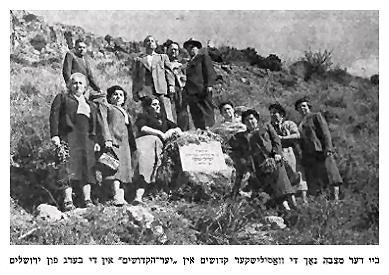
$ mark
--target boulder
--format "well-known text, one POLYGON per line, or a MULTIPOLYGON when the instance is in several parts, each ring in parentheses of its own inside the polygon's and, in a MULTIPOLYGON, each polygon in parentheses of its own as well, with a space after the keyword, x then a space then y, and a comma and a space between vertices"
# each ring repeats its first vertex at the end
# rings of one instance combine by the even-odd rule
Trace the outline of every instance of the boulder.
POLYGON ((157 172, 157 180, 163 186, 171 191, 174 196, 187 199, 191 201, 197 201, 215 199, 220 199, 230 194, 232 190, 235 178, 235 170, 233 166, 233 162, 227 154, 228 146, 220 135, 207 131, 199 131, 195 132, 182 133, 182 136, 174 138, 167 142, 162 153, 162 158, 161 165, 157 172), (214 171, 183 171, 179 151, 180 146, 191 144, 209 143, 217 140, 221 144, 224 160, 226 164, 225 169, 214 171))
POLYGON ((59 210, 58 209, 57 207, 51 205, 45 204, 40 204, 37 208, 37 218, 40 219, 45 220, 49 222, 52 222, 67 218, 66 217, 66 215, 59 210))
POLYGON ((133 220, 134 224, 138 225, 138 226, 150 229, 152 228, 152 224, 154 221, 154 216, 148 208, 140 204, 135 206, 131 205, 126 205, 125 209, 131 220, 133 220))

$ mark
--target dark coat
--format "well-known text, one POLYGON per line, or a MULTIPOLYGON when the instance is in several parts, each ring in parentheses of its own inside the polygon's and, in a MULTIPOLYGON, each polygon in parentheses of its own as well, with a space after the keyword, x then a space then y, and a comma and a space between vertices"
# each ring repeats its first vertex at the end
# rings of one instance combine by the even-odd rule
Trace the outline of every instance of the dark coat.
POLYGON ((253 172, 257 179, 262 184, 258 187, 269 193, 275 198, 281 198, 286 195, 293 193, 293 190, 285 169, 284 165, 277 165, 277 168, 271 173, 264 172, 263 165, 267 158, 272 158, 276 154, 282 155, 281 142, 273 127, 269 124, 266 124, 250 133, 248 132, 238 133, 231 139, 229 143, 232 148, 232 158, 235 162, 238 175, 248 171, 253 172))
POLYGON ((269 124, 265 124, 264 126, 257 129, 250 133, 246 132, 240 132, 238 133, 230 139, 229 143, 232 149, 232 159, 238 161, 242 161, 250 165, 249 169, 250 168, 255 172, 257 167, 264 162, 267 157, 272 157, 276 154, 282 155, 282 150, 281 141, 273 127, 269 124))
MULTIPOLYGON (((55 97, 51 107, 49 120, 50 126, 50 137, 58 136, 62 139, 66 138, 67 134, 73 130, 76 119, 76 115, 78 107, 78 102, 76 98, 72 95, 61 93, 55 97)), ((95 140, 96 132, 96 123, 97 119, 96 114, 96 106, 92 101, 86 100, 90 107, 91 112, 89 122, 89 132, 91 139, 95 140)))
POLYGON ((327 155, 328 152, 333 152, 333 146, 329 129, 327 123, 324 118, 320 113, 309 113, 302 121, 299 126, 301 141, 302 159, 302 163, 304 167, 309 189, 312 194, 316 194, 321 189, 331 185, 339 185, 343 182, 338 169, 334 158, 331 154, 327 155))
POLYGON ((200 54, 196 55, 193 59, 188 62, 186 69, 186 73, 187 79, 185 89, 189 95, 204 95, 206 87, 211 86, 215 84, 216 77, 216 73, 213 67, 212 61, 208 54, 204 53, 205 54, 200 54))
POLYGON ((301 147, 303 154, 307 155, 312 154, 319 152, 325 153, 333 150, 333 147, 330 132, 327 123, 321 113, 311 113, 306 115, 306 116, 300 124, 299 128, 301 136, 301 147))
POLYGON ((66 163, 61 163, 58 177, 58 183, 65 185, 69 185, 71 181, 87 182, 92 184, 96 182, 95 171, 95 161, 94 146, 96 139, 95 131, 96 127, 96 108, 94 103, 86 100, 90 107, 90 115, 88 119, 86 116, 77 116, 78 102, 76 98, 72 95, 60 93, 55 97, 51 107, 49 120, 50 124, 50 133, 51 137, 55 136, 59 136, 61 140, 66 141, 69 147, 69 158, 66 163))
POLYGON ((88 58, 86 56, 82 57, 80 57, 76 56, 74 52, 70 51, 71 52, 66 53, 63 65, 63 76, 66 84, 68 84, 70 77, 73 73, 81 73, 86 76, 92 89, 96 91, 99 91, 100 89, 95 80, 92 72, 88 58))
POLYGON ((143 136, 146 134, 142 133, 141 129, 143 126, 147 126, 154 129, 161 131, 164 133, 170 129, 175 128, 178 126, 173 122, 169 120, 164 116, 162 116, 159 118, 147 112, 142 112, 144 113, 139 114, 137 119, 135 123, 138 129, 138 137, 143 136))

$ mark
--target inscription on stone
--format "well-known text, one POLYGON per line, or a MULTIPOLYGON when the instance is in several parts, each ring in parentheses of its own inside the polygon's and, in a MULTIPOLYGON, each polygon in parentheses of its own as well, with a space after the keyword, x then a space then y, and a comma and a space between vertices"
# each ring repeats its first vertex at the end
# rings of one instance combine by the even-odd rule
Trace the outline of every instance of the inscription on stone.
POLYGON ((222 151, 220 142, 215 141, 209 143, 191 144, 180 146, 179 150, 182 167, 182 171, 193 172, 202 172, 200 171, 209 172, 213 172, 220 171, 228 169, 227 168, 222 151))

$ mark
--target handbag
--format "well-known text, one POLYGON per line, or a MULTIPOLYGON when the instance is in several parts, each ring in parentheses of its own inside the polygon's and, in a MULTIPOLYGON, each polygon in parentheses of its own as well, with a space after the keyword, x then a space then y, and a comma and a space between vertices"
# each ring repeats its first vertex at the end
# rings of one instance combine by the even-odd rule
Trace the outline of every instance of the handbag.
POLYGON ((115 174, 118 170, 120 163, 118 158, 115 152, 111 149, 106 149, 100 156, 97 161, 98 167, 99 171, 100 170, 105 174, 115 174))

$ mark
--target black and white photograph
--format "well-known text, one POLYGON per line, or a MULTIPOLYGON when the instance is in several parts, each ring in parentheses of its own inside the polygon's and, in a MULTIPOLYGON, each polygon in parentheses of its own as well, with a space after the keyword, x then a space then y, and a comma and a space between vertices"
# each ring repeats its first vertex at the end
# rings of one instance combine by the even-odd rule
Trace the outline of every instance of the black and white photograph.
POLYGON ((380 213, 379 162, 379 41, 381 12, 378 8, 362 9, 282 9, 205 9, 189 9, 148 10, 76 9, 9 9, 10 135, 9 246, 19 253, 8 255, 10 268, 23 261, 23 248, 63 247, 70 255, 30 258, 30 266, 42 264, 49 268, 67 263, 76 266, 91 264, 93 253, 103 246, 108 250, 132 251, 130 256, 101 259, 103 265, 119 265, 123 268, 133 267, 135 257, 147 257, 149 265, 182 265, 189 270, 191 263, 227 266, 231 263, 241 273, 248 264, 251 272, 266 265, 267 271, 284 268, 291 264, 293 254, 286 255, 270 249, 300 247, 300 259, 306 269, 333 265, 371 270, 384 262, 380 253, 383 217, 380 213), (211 259, 205 247, 201 258, 188 257, 195 246, 217 248, 211 259), (361 247, 376 248, 377 254, 366 255, 361 247), (89 250, 78 257, 76 252, 81 245, 89 250), (173 256, 163 252, 162 247, 176 249, 173 256), (223 258, 223 249, 230 250, 230 258, 223 258), (352 245, 343 251, 337 256, 337 248, 352 245))

